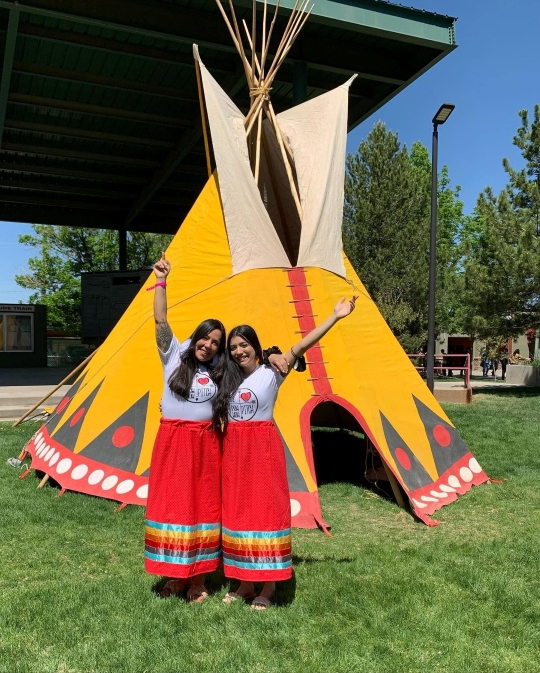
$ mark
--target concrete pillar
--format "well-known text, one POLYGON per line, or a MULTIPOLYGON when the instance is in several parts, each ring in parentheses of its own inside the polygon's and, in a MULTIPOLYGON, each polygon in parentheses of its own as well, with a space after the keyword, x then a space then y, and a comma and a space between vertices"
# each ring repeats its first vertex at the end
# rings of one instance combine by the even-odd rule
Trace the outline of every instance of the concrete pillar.
POLYGON ((118 231, 119 237, 119 271, 127 271, 127 232, 124 228, 118 231))
POLYGON ((293 105, 297 105, 307 100, 307 63, 304 61, 296 61, 293 66, 293 105))

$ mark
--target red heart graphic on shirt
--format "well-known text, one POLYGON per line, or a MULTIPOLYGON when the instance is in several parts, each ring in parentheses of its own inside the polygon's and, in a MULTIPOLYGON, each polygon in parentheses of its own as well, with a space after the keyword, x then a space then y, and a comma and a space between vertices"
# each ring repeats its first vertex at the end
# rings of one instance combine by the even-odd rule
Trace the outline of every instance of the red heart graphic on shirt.
POLYGON ((202 384, 200 385, 205 385, 209 382, 209 378, 205 377, 203 378, 201 378, 197 379, 198 383, 202 384))
POLYGON ((251 395, 251 393, 249 392, 245 392, 240 394, 240 398, 245 402, 246 402, 250 399, 251 395))

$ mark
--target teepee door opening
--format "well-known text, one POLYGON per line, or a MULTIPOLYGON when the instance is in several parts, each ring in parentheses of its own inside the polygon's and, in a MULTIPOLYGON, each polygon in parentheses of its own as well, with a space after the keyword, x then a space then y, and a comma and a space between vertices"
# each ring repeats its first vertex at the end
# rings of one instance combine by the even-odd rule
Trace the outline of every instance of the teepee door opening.
POLYGON ((404 494, 363 427, 357 419, 344 407, 334 402, 326 401, 316 406, 310 415, 313 464, 317 486, 338 482, 344 482, 368 489, 381 496, 397 502, 400 506, 404 506, 404 494))

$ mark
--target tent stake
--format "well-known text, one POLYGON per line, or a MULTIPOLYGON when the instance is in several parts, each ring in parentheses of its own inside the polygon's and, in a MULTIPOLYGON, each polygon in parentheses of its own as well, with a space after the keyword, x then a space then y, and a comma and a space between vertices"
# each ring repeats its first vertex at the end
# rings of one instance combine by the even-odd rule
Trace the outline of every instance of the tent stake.
POLYGON ((14 423, 12 427, 16 427, 46 400, 63 385, 78 372, 85 367, 98 350, 96 349, 66 377, 56 386, 51 390, 36 404, 20 418, 14 423))

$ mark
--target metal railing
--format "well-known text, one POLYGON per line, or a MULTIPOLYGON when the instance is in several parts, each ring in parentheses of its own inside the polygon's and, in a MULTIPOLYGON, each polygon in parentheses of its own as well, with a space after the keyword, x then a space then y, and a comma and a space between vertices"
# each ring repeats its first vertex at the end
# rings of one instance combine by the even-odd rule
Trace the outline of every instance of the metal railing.
MULTIPOLYGON (((453 371, 463 372, 463 387, 467 389, 470 388, 471 367, 471 361, 470 354, 441 354, 434 355, 435 361, 434 372, 436 376, 444 378, 447 373, 449 377, 453 371), (452 358, 457 361, 455 365, 450 363, 452 358), (458 364, 464 360, 464 364, 458 364)), ((426 379, 426 354, 421 353, 419 354, 406 354, 412 360, 416 359, 418 362, 415 367, 422 377, 426 379)))

